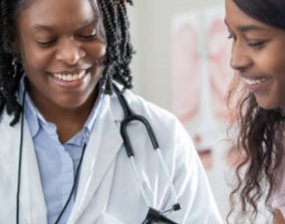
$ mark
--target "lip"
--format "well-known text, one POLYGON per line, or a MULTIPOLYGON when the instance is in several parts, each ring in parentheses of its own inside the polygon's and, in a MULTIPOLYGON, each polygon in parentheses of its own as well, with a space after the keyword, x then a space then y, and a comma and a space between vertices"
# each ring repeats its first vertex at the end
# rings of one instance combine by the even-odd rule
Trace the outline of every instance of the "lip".
POLYGON ((83 67, 82 69, 72 70, 69 71, 65 70, 61 71, 49 72, 51 74, 61 74, 65 75, 70 74, 76 74, 86 70, 90 70, 90 68, 86 68, 84 69, 83 67))
POLYGON ((50 79, 51 77, 52 82, 61 87, 69 89, 75 88, 79 88, 84 82, 85 79, 89 76, 90 76, 91 69, 90 68, 88 69, 83 69, 71 71, 63 71, 59 72, 49 73, 50 79), (71 75, 74 78, 70 78, 71 75), (74 76, 76 76, 75 80, 74 77, 74 76))
POLYGON ((262 90, 262 89, 266 87, 266 85, 270 82, 271 78, 270 76, 257 76, 245 74, 239 74, 247 89, 253 92, 258 92, 262 90))

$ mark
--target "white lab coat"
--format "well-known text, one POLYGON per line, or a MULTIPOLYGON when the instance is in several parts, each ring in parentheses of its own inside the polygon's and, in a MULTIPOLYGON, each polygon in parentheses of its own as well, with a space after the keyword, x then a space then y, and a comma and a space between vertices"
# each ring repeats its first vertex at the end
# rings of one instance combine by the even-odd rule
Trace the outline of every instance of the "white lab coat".
MULTIPOLYGON (((130 161, 127 156, 120 133, 120 122, 123 117, 123 112, 116 95, 106 96, 103 107, 95 125, 88 144, 82 165, 79 184, 75 203, 67 224, 140 224, 146 216, 148 209, 139 190, 130 161)), ((132 109, 137 113, 147 118, 155 132, 164 158, 174 183, 182 209, 167 216, 180 224, 221 224, 222 222, 211 192, 204 172, 193 145, 186 132, 174 116, 134 95, 130 91, 126 91, 125 95, 132 109)), ((16 219, 16 198, 18 174, 18 162, 20 138, 20 122, 14 127, 8 126, 12 118, 4 112, 0 126, 0 224, 14 224, 16 219)), ((169 188, 162 169, 144 128, 140 123, 132 123, 128 128, 135 153, 135 159, 144 182, 144 186, 153 207, 162 210, 170 208, 173 203, 169 188)), ((24 134, 20 202, 20 224, 47 224, 47 213, 38 166, 32 139, 26 121, 24 125, 24 134)))

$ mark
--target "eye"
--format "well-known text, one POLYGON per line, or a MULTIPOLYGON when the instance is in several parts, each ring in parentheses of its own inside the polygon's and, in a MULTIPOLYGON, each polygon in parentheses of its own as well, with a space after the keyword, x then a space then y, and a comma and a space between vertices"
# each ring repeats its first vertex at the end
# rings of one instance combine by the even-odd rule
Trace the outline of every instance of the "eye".
POLYGON ((50 41, 36 41, 37 44, 43 47, 47 47, 52 45, 52 44, 56 42, 56 40, 52 40, 50 41))
POLYGON ((257 41, 248 41, 248 46, 254 48, 259 49, 265 46, 265 44, 269 41, 263 40, 259 40, 257 41))
POLYGON ((88 40, 92 40, 97 37, 97 30, 95 29, 90 30, 92 31, 88 31, 83 33, 79 35, 78 36, 83 39, 88 40))
POLYGON ((233 39, 235 41, 236 40, 236 36, 234 34, 230 33, 227 39, 233 39))
POLYGON ((249 46, 254 47, 259 46, 264 44, 264 41, 253 41, 248 43, 249 46))
POLYGON ((95 38, 97 35, 97 33, 90 35, 81 35, 80 37, 84 39, 90 40, 91 38, 91 40, 95 38))

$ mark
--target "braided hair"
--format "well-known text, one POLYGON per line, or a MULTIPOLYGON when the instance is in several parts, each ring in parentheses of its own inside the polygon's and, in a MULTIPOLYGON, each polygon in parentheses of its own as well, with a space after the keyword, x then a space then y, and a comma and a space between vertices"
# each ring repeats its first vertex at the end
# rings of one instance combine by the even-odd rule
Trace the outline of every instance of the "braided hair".
MULTIPOLYGON (((115 80, 124 86, 124 88, 132 88, 132 78, 129 66, 132 59, 133 49, 130 38, 130 26, 127 14, 127 4, 133 5, 132 0, 93 0, 89 0, 94 8, 95 2, 97 2, 101 10, 107 45, 105 62, 102 74, 102 84, 104 87, 106 94, 110 94, 113 92, 112 85, 112 81, 115 80)), ((20 80, 24 73, 24 70, 20 60, 12 47, 11 42, 12 31, 15 30, 15 23, 17 14, 22 8, 26 7, 31 3, 26 0, 0 0, 0 75, 0 116, 6 108, 8 114, 14 116, 10 124, 12 126, 18 122, 22 111, 22 107, 18 101, 16 93, 18 89, 20 80)))

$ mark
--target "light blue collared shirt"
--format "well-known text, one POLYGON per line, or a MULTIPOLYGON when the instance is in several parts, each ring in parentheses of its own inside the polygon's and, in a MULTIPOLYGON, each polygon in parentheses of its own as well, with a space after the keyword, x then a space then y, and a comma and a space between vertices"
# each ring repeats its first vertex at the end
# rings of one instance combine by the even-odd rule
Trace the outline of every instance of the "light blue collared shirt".
MULTIPOLYGON (((38 163, 43 191, 48 212, 48 224, 54 224, 62 210, 69 196, 75 179, 75 175, 80 159, 83 150, 84 144, 88 142, 90 134, 95 123, 103 103, 103 98, 104 94, 100 94, 96 101, 90 114, 82 130, 64 144, 62 144, 59 140, 55 124, 46 121, 42 114, 37 110, 28 93, 26 95, 24 111, 33 140, 38 163)), ((66 224, 74 204, 77 186, 68 206, 61 218, 59 224, 66 224)), ((24 77, 21 81, 19 92, 20 99, 22 103, 24 90, 24 77)))

